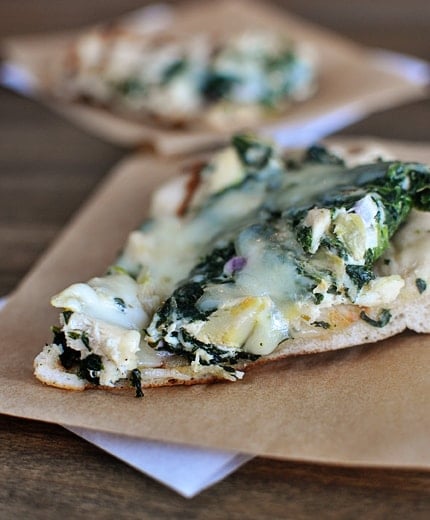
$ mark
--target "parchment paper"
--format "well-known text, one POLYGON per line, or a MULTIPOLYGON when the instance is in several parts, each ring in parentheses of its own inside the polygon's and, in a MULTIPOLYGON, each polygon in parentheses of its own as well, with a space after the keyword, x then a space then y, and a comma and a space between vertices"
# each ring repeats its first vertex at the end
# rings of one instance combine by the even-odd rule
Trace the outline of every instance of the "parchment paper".
MULTIPOLYGON (((276 137, 282 134, 281 130, 296 132, 303 126, 329 114, 348 113, 344 125, 363 117, 368 113, 423 96, 425 85, 393 71, 379 54, 288 14, 285 10, 256 0, 228 0, 208 2, 193 2, 182 5, 173 10, 171 17, 166 16, 166 9, 161 12, 164 21, 161 25, 169 24, 169 31, 178 35, 205 31, 226 36, 249 28, 269 28, 291 36, 294 40, 308 42, 317 52, 320 70, 319 87, 317 94, 311 99, 294 105, 274 119, 264 121, 255 126, 268 135, 276 137)), ((70 43, 78 33, 62 33, 53 35, 20 37, 3 42, 3 55, 10 64, 18 66, 32 78, 26 91, 27 95, 36 96, 55 110, 93 133, 116 143, 128 146, 134 146, 150 143, 158 152, 166 155, 184 153, 212 145, 223 140, 239 127, 232 125, 219 133, 199 124, 182 130, 168 130, 129 120, 104 110, 80 103, 73 103, 54 98, 51 86, 58 73, 58 67, 70 43)), ((147 17, 153 17, 153 23, 158 23, 157 11, 153 9, 145 16, 140 12, 128 17, 126 23, 136 23, 137 18, 146 27, 152 23, 147 17)))
MULTIPOLYGON (((45 342, 51 340, 50 325, 57 322, 57 311, 49 306, 50 296, 70 283, 101 274, 114 259, 128 232, 139 224, 145 215, 150 193, 155 186, 178 170, 178 161, 152 158, 136 155, 120 164, 64 231, 62 235, 24 280, 0 315, 0 412, 29 418, 143 438, 228 450, 263 456, 346 464, 430 468, 430 336, 407 333, 375 345, 361 346, 321 355, 302 356, 250 371, 241 382, 189 387, 175 387, 146 390, 144 399, 135 399, 132 391, 107 392, 103 391, 70 392, 43 386, 32 376, 32 361, 45 342)), ((388 145, 399 158, 430 161, 430 146, 396 144, 388 145)))

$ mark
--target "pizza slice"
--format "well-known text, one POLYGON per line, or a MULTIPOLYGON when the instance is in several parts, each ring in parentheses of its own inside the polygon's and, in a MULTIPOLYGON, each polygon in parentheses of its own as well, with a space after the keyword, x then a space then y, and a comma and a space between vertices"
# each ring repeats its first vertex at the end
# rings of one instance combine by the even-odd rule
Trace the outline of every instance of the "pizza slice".
POLYGON ((129 117, 169 127, 186 126, 192 123, 203 123, 215 129, 225 129, 225 124, 248 125, 255 121, 284 111, 289 104, 307 99, 316 91, 317 68, 313 50, 306 44, 295 42, 284 36, 263 29, 244 31, 225 37, 202 33, 182 35, 163 33, 147 34, 121 26, 97 27, 76 39, 66 56, 54 89, 60 97, 97 105, 129 117))
POLYGON ((222 380, 236 381, 257 364, 299 354, 332 350, 381 340, 409 328, 418 332, 430 332, 428 290, 430 278, 426 247, 430 224, 430 168, 422 164, 381 158, 379 150, 371 161, 355 164, 319 145, 302 152, 285 154, 264 141, 249 135, 236 135, 228 146, 187 176, 177 178, 154 194, 151 218, 130 235, 121 255, 103 276, 70 286, 52 298, 52 305, 61 309, 59 326, 53 327, 54 339, 35 359, 35 376, 46 384, 69 389, 96 387, 135 386, 140 396, 142 387, 212 382, 222 380))

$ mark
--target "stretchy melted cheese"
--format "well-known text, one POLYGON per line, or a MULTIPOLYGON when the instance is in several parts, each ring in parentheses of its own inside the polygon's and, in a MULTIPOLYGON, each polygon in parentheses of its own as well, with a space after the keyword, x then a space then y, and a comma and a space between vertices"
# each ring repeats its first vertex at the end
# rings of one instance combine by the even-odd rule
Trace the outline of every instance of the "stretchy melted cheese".
MULTIPOLYGON (((199 182, 180 217, 173 211, 154 212, 153 218, 131 234, 121 256, 104 276, 70 286, 52 299, 52 305, 63 309, 60 326, 54 330, 54 340, 36 360, 36 375, 44 382, 69 388, 83 388, 91 384, 110 386, 131 378, 133 386, 199 382, 211 379, 237 379, 243 376, 242 368, 264 358, 275 358, 285 345, 327 338, 350 326, 382 329, 391 322, 392 308, 405 288, 406 273, 389 269, 387 259, 378 261, 385 252, 397 247, 392 238, 409 216, 429 209, 430 171, 421 164, 379 161, 349 169, 340 158, 319 147, 310 148, 300 159, 286 158, 266 143, 244 135, 234 137, 231 146, 219 153, 199 171, 199 182), (67 380, 59 382, 58 371, 67 372, 67 380)), ((154 200, 157 207, 164 207, 171 188, 163 188, 154 200)), ((427 279, 419 277, 417 285, 420 294, 426 289, 427 279)), ((374 336, 360 333, 359 342, 370 341, 374 336)))

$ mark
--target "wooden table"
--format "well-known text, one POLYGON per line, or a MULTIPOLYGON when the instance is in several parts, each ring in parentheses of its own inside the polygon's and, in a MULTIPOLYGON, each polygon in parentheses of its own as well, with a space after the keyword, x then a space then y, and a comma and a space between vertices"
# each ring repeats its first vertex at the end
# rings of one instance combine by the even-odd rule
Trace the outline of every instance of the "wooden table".
MULTIPOLYGON (((0 415, 0 518, 77 518, 83 515, 94 518, 218 518, 385 518, 430 518, 430 472, 342 468, 256 458, 219 484, 189 501, 132 469, 58 426, 0 415)), ((6 295, 15 287, 110 168, 126 152, 87 134, 35 103, 6 91, 0 92, 0 295, 6 295)), ((293 11, 365 44, 389 48, 426 58, 430 57, 429 35, 430 9, 427 0, 389 1, 363 0, 359 2, 292 0, 284 2, 293 11)), ((47 0, 29 1, 2 0, 0 7, 0 35, 69 27, 116 14, 140 4, 139 0, 120 0, 57 2, 47 0)), ((430 141, 430 100, 425 100, 376 114, 344 131, 348 135, 372 134, 383 137, 425 141, 430 141)))

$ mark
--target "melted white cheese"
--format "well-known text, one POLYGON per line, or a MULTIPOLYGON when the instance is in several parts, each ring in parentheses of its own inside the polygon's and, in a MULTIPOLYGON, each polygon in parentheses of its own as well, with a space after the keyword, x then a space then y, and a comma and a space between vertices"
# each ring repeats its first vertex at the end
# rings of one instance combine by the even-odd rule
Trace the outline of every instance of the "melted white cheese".
POLYGON ((149 322, 149 317, 142 306, 141 287, 129 276, 125 274, 111 274, 111 275, 92 279, 87 283, 80 283, 74 284, 52 298, 51 302, 53 306, 67 309, 74 312, 84 314, 97 319, 101 319, 109 323, 130 329, 138 329, 143 327, 149 322))
MULTIPOLYGON (((82 359, 91 353, 101 356, 103 367, 100 374, 100 384, 113 385, 137 366, 156 368, 163 364, 162 354, 151 349, 142 338, 142 330, 149 326, 148 335, 156 338, 156 330, 151 327, 150 320, 160 305, 198 262, 209 252, 217 241, 234 241, 236 254, 247 260, 231 283, 207 283, 196 307, 203 312, 213 311, 207 319, 187 323, 178 315, 165 332, 166 339, 173 344, 179 342, 177 333, 182 328, 199 342, 229 350, 264 356, 271 353, 282 340, 311 330, 312 321, 317 321, 324 310, 332 306, 353 301, 356 305, 381 306, 394 301, 405 283, 399 275, 373 279, 360 290, 352 286, 346 272, 346 260, 320 247, 323 238, 331 233, 343 243, 353 264, 363 266, 366 249, 376 246, 378 239, 376 220, 383 217, 382 209, 373 195, 365 195, 349 210, 310 209, 302 223, 311 230, 312 269, 329 271, 340 289, 334 294, 329 292, 332 280, 323 277, 315 286, 310 284, 310 278, 297 268, 297 260, 304 252, 288 220, 273 227, 257 218, 258 213, 311 204, 317 194, 350 182, 341 165, 308 164, 299 170, 284 171, 282 163, 272 156, 263 170, 252 172, 246 169, 236 150, 230 147, 216 155, 214 159, 201 173, 202 181, 192 200, 184 217, 176 217, 174 209, 163 210, 171 195, 171 186, 163 189, 155 196, 152 211, 153 218, 142 229, 131 233, 123 252, 111 274, 71 286, 52 299, 53 305, 74 312, 66 319, 65 314, 62 323, 68 347, 80 352, 82 359), (322 301, 315 303, 316 296, 322 296, 322 301)), ((201 363, 210 362, 211 354, 201 348, 196 351, 192 369, 201 370, 201 363)), ((180 206, 182 198, 176 197, 173 205, 180 206)), ((403 246, 401 255, 408 254, 403 246)), ((184 180, 178 184, 184 189, 184 180)), ((430 277, 428 268, 424 275, 430 277)))

